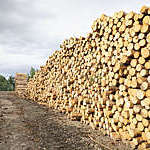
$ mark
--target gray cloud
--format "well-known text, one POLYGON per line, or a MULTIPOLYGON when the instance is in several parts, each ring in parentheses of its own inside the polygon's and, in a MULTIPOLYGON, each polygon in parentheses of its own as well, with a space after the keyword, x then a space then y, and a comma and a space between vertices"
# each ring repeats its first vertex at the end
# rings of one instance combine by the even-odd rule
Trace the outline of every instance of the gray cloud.
POLYGON ((0 5, 0 30, 1 34, 0 39, 0 44, 4 44, 9 45, 9 46, 12 52, 17 51, 17 48, 20 49, 20 53, 25 51, 25 47, 27 48, 26 51, 31 52, 31 49, 40 49, 47 49, 50 43, 48 45, 48 42, 41 40, 43 35, 40 36, 40 30, 39 32, 37 31, 41 29, 40 25, 39 28, 35 27, 37 24, 37 27, 40 22, 44 22, 48 17, 50 21, 51 20, 56 17, 55 16, 51 11, 42 11, 38 9, 39 4, 34 0, 31 1, 27 0, 22 1, 14 0, 1 0, 0 5))

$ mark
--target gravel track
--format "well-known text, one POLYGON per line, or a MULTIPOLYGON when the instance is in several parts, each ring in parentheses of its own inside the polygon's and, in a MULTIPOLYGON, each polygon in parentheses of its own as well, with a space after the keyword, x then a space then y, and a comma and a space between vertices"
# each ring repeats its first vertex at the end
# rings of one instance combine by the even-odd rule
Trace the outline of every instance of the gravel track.
POLYGON ((32 101, 28 100, 24 100, 16 97, 14 92, 0 92, 0 150, 103 150, 108 149, 117 150, 130 150, 129 146, 126 145, 119 141, 113 141, 107 136, 102 135, 99 131, 91 129, 90 127, 81 123, 81 122, 69 120, 66 115, 59 112, 55 110, 50 109, 45 106, 40 105, 32 101))

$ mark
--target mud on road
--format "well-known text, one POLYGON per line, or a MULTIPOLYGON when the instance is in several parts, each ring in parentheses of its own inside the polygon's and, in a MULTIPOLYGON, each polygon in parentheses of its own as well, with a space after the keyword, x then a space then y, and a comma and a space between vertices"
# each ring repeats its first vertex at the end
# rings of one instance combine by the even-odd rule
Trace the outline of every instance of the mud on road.
POLYGON ((94 130, 89 127, 88 126, 76 121, 72 121, 68 119, 66 115, 59 112, 55 110, 50 109, 45 106, 40 105, 32 101, 28 100, 24 100, 16 97, 13 92, 0 92, 0 150, 101 150, 105 149, 120 150, 126 150, 130 149, 128 145, 123 144, 119 141, 113 141, 108 137, 103 135, 100 131, 94 130))

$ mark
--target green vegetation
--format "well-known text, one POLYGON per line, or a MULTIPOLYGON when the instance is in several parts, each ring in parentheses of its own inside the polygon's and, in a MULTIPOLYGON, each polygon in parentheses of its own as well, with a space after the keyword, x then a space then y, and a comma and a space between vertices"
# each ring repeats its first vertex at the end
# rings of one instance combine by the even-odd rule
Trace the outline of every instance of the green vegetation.
MULTIPOLYGON (((13 76, 10 76, 7 80, 4 76, 0 75, 0 91, 14 91, 15 89, 15 80, 13 76)), ((37 70, 35 70, 32 66, 28 75, 28 79, 33 78, 34 75, 37 70)))
POLYGON ((35 74, 36 70, 32 67, 31 66, 30 73, 28 75, 28 81, 31 77, 32 79, 35 74))
POLYGON ((14 91, 15 87, 15 82, 14 77, 10 76, 8 79, 8 81, 4 76, 0 75, 0 91, 14 91))
POLYGON ((35 76, 35 72, 36 70, 32 67, 31 66, 30 74, 30 78, 33 78, 34 74, 35 76))

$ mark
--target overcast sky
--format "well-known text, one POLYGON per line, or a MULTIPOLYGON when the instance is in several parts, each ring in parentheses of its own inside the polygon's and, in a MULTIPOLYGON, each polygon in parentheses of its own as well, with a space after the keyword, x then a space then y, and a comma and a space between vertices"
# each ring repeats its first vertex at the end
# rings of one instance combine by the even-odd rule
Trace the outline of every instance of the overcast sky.
POLYGON ((84 36, 91 31, 91 26, 93 21, 103 13, 110 16, 115 12, 120 10, 124 10, 126 12, 132 11, 139 12, 140 8, 144 5, 150 6, 150 0, 0 0, 0 74, 7 75, 13 74, 17 72, 21 72, 24 73, 29 72, 31 66, 32 66, 38 69, 40 65, 44 65, 49 55, 51 55, 55 50, 59 49, 59 46, 63 40, 72 36, 84 36))

